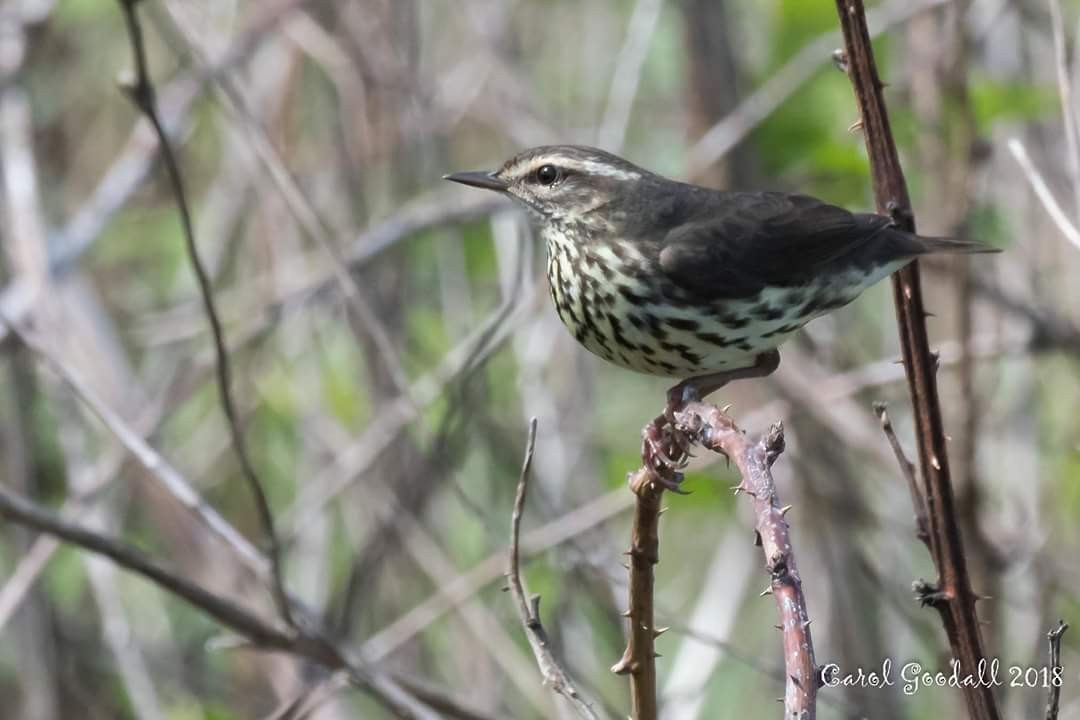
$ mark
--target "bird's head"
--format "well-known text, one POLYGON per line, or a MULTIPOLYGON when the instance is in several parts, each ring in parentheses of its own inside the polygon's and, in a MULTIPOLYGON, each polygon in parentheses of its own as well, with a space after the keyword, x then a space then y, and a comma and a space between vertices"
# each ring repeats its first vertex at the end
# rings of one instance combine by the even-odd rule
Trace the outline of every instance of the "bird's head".
POLYGON ((598 149, 584 146, 559 145, 538 147, 523 151, 509 160, 497 171, 460 172, 444 176, 447 180, 503 193, 518 201, 544 221, 560 223, 587 223, 591 220, 611 220, 621 209, 618 201, 635 195, 634 191, 642 179, 652 174, 614 155, 598 149), (602 219, 596 215, 608 215, 602 219))

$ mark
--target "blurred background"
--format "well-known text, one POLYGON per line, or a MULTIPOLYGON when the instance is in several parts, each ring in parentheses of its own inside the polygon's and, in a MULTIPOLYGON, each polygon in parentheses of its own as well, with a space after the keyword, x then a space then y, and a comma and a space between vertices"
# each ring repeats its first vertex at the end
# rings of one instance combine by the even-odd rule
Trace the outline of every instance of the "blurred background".
MULTIPOLYGON (((281 534, 288 586, 356 658, 453 698, 480 718, 569 718, 541 681, 503 582, 510 516, 530 416, 540 419, 533 479, 524 522, 525 576, 559 657, 602 711, 626 717, 628 682, 608 671, 623 650, 630 505, 625 475, 639 464, 640 427, 660 410, 669 381, 611 368, 579 347, 557 321, 543 277, 543 251, 509 202, 440 181, 445 172, 496 167, 523 147, 559 141, 596 144, 667 175, 723 188, 797 190, 859 211, 874 207, 850 83, 831 58, 840 43, 834 3, 793 0, 149 0, 139 4, 160 114, 173 140, 227 337, 241 422, 281 534)), ((972 237, 1003 247, 1003 255, 925 263, 924 279, 966 550, 988 651, 1006 665, 1044 666, 1047 630, 1059 619, 1080 621, 1080 418, 1080 214, 1077 88, 1080 5, 1074 0, 888 0, 871 8, 879 65, 921 232, 972 237)), ((5 0, 0 6, 1 310, 170 463, 253 546, 265 548, 255 506, 241 476, 218 401, 211 336, 184 247, 176 206, 151 128, 117 85, 134 67, 119 2, 103 0, 5 0)), ((910 457, 915 449, 888 282, 789 342, 774 378, 727 387, 715 397, 751 432, 783 419, 790 444, 774 471, 791 523, 820 663, 879 670, 884 658, 942 668, 948 650, 937 614, 913 601, 911 582, 937 575, 915 533, 909 493, 870 404, 884 399, 910 457)), ((198 610, 115 566, 8 523, 0 526, 0 689, 3 718, 390 718, 385 706, 290 655, 255 651, 198 610)), ((135 545, 197 583, 272 618, 271 595, 245 558, 131 456, 48 362, 0 329, 0 480, 6 488, 135 545)), ((701 456, 663 518, 657 592, 663 718, 772 717, 784 684, 780 643, 748 501, 731 497, 732 469, 701 456)), ((819 718, 961 718, 958 693, 934 687, 909 696, 896 688, 823 690, 819 718)), ((1080 718, 1080 631, 1064 635, 1063 718, 1080 718)), ((999 688, 1006 717, 1042 716, 1045 688, 999 688)))

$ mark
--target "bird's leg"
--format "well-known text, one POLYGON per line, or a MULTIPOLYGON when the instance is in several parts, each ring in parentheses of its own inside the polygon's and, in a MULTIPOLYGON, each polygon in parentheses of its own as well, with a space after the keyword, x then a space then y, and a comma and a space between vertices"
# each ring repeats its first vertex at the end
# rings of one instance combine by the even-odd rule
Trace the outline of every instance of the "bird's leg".
POLYGON ((774 349, 757 355, 752 365, 690 378, 669 389, 667 396, 667 407, 665 413, 674 423, 674 413, 688 403, 702 400, 712 393, 735 380, 766 377, 776 371, 780 363, 780 355, 778 350, 774 349))
POLYGON ((685 433, 677 428, 675 414, 689 403, 699 401, 734 380, 757 378, 768 376, 778 368, 780 361, 779 351, 774 349, 757 355, 753 364, 749 366, 690 378, 681 382, 668 390, 665 410, 643 429, 642 462, 665 488, 678 492, 681 479, 680 471, 688 461, 691 442, 685 433))

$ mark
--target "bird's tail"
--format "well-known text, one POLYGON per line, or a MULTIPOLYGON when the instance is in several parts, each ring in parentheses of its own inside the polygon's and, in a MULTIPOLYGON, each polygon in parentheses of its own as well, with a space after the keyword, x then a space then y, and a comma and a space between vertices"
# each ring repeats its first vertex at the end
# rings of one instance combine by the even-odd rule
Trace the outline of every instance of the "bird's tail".
POLYGON ((921 247, 921 254, 962 254, 995 253, 1001 252, 1001 249, 978 241, 960 240, 954 238, 938 237, 916 236, 915 240, 921 247))

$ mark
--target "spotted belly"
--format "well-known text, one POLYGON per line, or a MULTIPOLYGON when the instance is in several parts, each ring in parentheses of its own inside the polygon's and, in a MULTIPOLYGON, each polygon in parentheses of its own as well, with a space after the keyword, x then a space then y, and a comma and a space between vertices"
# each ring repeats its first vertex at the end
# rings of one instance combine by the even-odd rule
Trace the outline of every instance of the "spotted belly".
POLYGON ((607 247, 581 248, 573 244, 548 241, 548 277, 552 298, 561 321, 584 347, 609 362, 641 373, 682 378, 752 365, 758 354, 776 348, 813 318, 849 303, 867 286, 865 272, 804 287, 767 288, 755 297, 701 304, 667 283, 659 269, 647 266, 648 260, 624 245, 617 254, 607 247))

